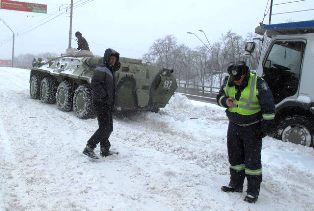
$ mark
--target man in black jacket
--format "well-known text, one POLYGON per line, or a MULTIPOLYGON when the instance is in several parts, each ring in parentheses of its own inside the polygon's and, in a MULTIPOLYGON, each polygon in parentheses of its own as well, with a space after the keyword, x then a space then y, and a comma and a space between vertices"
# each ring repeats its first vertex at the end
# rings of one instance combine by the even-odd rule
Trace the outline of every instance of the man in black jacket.
POLYGON ((91 158, 98 159, 98 156, 94 153, 94 149, 95 149, 98 143, 100 143, 100 154, 102 157, 111 155, 113 153, 109 150, 111 145, 109 141, 110 134, 113 130, 113 124, 112 113, 114 108, 115 96, 115 73, 120 67, 119 57, 119 53, 110 48, 105 51, 103 62, 105 62, 101 65, 96 67, 95 72, 93 76, 91 81, 91 85, 93 97, 94 106, 97 117, 99 128, 92 136, 88 141, 83 153, 91 158))
POLYGON ((262 138, 267 134, 271 133, 272 131, 275 114, 275 107, 272 94, 266 82, 255 74, 250 72, 244 61, 231 64, 228 68, 229 76, 225 80, 217 96, 217 104, 226 108, 226 112, 229 122, 227 137, 227 144, 230 167, 230 183, 226 186, 222 186, 221 190, 225 192, 242 192, 245 176, 248 182, 247 194, 244 200, 250 203, 254 203, 258 199, 262 177, 261 153, 262 145, 262 138))
POLYGON ((90 51, 88 43, 86 40, 78 30, 75 34, 75 35, 77 38, 77 42, 78 46, 77 50, 86 50, 90 51))

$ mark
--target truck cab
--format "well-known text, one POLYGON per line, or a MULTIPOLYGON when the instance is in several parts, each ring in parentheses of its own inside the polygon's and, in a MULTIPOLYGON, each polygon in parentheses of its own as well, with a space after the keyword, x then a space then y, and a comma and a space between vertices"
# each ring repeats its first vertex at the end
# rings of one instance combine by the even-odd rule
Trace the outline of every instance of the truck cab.
POLYGON ((263 45, 261 52, 257 70, 257 74, 262 77, 267 83, 272 92, 276 106, 276 114, 275 118, 276 126, 276 132, 272 135, 277 139, 307 146, 313 146, 314 128, 314 21, 297 22, 280 24, 266 25, 262 25, 256 29, 257 34, 263 35, 263 45))

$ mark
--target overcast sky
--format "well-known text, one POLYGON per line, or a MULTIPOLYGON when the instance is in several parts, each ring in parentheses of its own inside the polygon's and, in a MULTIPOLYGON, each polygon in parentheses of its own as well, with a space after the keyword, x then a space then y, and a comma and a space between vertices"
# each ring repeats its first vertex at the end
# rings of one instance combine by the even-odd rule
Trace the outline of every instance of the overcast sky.
MULTIPOLYGON (((74 0, 75 5, 73 21, 73 34, 79 30, 88 41, 92 52, 98 55, 102 55, 105 49, 110 47, 120 52, 121 56, 136 58, 141 58, 143 54, 147 52, 149 48, 155 40, 170 34, 174 35, 180 44, 184 44, 192 48, 202 45, 195 37, 185 32, 189 31, 197 33, 202 38, 206 39, 198 30, 203 29, 211 42, 218 41, 222 34, 230 30, 243 36, 250 32, 254 32, 255 28, 263 18, 264 11, 268 0, 162 0, 89 0, 90 2, 84 5, 78 5, 88 0, 74 0)), ((64 52, 68 45, 69 23, 69 13, 64 14, 50 21, 49 20, 64 10, 71 0, 24 0, 28 2, 48 4, 48 14, 43 14, 13 11, 0 9, 0 16, 16 33, 15 55, 30 53, 34 54, 47 52, 60 53, 64 52), (45 21, 49 22, 33 30, 28 31, 45 21)), ((11 59, 12 34, 4 24, 0 21, 0 59, 11 59)), ((314 11, 273 16, 273 23, 292 21, 314 20, 314 11)), ((305 0, 304 2, 274 7, 273 13, 297 10, 314 9, 314 0, 305 0)), ((72 41, 72 47, 77 47, 74 35, 72 41)), ((286 2, 291 0, 274 0, 274 3, 286 2)), ((264 23, 269 23, 267 16, 264 23)))

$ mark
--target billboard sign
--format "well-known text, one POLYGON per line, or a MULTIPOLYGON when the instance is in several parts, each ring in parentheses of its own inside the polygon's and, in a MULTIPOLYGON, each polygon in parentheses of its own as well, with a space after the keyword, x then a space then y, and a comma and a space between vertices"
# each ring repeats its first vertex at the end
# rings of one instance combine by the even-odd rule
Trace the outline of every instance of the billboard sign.
POLYGON ((28 12, 43 13, 47 13, 47 6, 46 4, 42 4, 23 2, 7 0, 0 0, 0 9, 14 10, 28 12))
POLYGON ((11 66, 11 60, 6 60, 0 59, 0 67, 6 67, 11 66))

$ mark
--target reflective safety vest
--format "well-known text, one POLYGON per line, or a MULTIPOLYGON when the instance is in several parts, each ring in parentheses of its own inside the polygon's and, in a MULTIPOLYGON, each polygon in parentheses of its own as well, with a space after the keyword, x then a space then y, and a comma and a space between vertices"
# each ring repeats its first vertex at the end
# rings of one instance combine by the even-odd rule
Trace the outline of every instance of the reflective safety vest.
POLYGON ((242 115, 252 115, 257 113, 261 111, 261 109, 257 96, 258 92, 257 87, 257 75, 252 73, 250 73, 248 84, 241 93, 240 99, 238 100, 237 101, 235 97, 237 92, 235 88, 235 86, 229 86, 229 78, 226 85, 224 88, 224 91, 227 97, 231 98, 235 101, 235 106, 232 108, 228 108, 228 111, 242 115))

